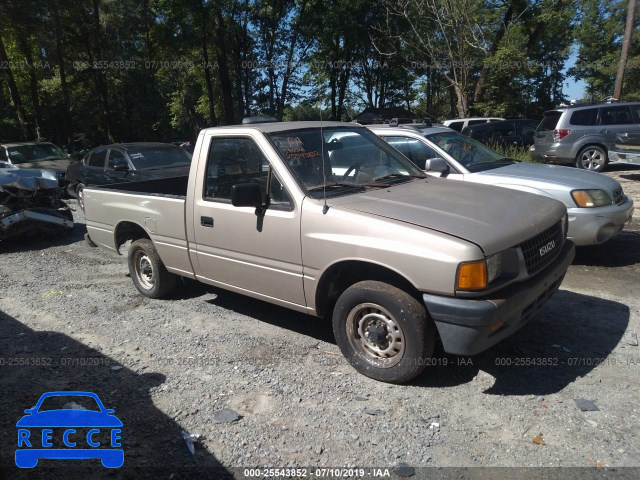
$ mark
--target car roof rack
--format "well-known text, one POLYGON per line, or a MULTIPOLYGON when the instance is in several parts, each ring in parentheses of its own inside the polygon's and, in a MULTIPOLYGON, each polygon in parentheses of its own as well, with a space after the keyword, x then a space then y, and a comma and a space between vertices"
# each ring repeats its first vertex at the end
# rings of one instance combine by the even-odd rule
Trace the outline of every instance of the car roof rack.
POLYGON ((593 102, 578 103, 574 103, 567 105, 558 105, 555 109, 563 108, 567 108, 569 109, 582 107, 597 106, 619 104, 625 104, 640 103, 640 102, 632 100, 620 100, 611 98, 603 101, 593 102))
POLYGON ((389 122, 389 126, 392 127, 405 126, 405 125, 409 126, 417 124, 427 127, 431 126, 431 121, 428 119, 422 119, 424 118, 419 119, 405 118, 398 117, 396 118, 392 118, 389 122))

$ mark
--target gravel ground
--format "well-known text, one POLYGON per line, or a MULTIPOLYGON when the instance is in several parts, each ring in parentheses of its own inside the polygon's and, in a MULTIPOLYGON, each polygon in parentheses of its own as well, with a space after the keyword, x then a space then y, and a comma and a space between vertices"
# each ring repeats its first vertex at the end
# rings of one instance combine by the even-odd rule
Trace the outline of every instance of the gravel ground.
MULTIPOLYGON (((74 211, 77 226, 69 237, 45 239, 17 239, 0 244, 0 430, 1 465, 6 478, 251 478, 255 472, 244 472, 244 468, 304 468, 293 477, 345 478, 349 472, 356 479, 362 472, 316 470, 339 467, 365 468, 364 477, 388 473, 392 479, 414 473, 417 478, 640 478, 639 390, 640 347, 633 345, 633 333, 640 330, 640 221, 604 246, 580 249, 561 289, 530 325, 487 352, 473 357, 458 357, 436 352, 432 365, 412 385, 400 386, 385 385, 358 374, 344 361, 331 333, 330 323, 235 294, 187 281, 170 300, 150 300, 138 294, 127 275, 126 259, 83 243, 84 220, 80 211, 74 211), (13 463, 17 420, 45 391, 80 390, 95 392, 123 423, 124 468, 116 470, 103 469, 97 460, 69 461, 42 460, 34 470, 18 470, 13 463), (190 453, 182 433, 193 435, 194 453, 190 453), (476 469, 470 467, 520 467, 516 470, 476 469), (547 469, 543 467, 588 467, 584 469, 547 469), (466 467, 461 470, 423 467, 466 467)), ((640 206, 640 168, 612 167, 607 174, 617 179, 640 206)))

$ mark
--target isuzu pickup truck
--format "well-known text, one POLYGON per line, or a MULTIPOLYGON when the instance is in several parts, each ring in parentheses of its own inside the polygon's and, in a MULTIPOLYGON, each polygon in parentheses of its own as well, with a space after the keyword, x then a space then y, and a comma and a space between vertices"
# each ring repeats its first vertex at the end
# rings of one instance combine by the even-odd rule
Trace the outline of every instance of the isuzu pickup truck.
POLYGON ((425 368, 438 340, 447 353, 470 355, 483 351, 528 323, 558 288, 574 256, 574 245, 567 238, 567 207, 553 199, 491 186, 452 182, 427 175, 367 129, 359 125, 336 122, 273 122, 204 129, 198 136, 189 176, 85 189, 85 211, 88 241, 118 253, 127 245, 128 265, 134 285, 144 295, 156 299, 170 293, 180 275, 319 317, 331 316, 336 343, 355 370, 380 381, 398 383, 412 380, 425 368))

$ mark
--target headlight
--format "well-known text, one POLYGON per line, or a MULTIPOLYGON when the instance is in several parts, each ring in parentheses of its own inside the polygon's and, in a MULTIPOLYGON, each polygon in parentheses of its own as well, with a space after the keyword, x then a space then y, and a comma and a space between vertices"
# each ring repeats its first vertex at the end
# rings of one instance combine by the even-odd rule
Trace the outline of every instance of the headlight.
POLYGON ((608 194, 604 190, 596 189, 590 189, 588 190, 575 190, 570 193, 572 197, 578 207, 590 208, 610 205, 612 201, 608 194))

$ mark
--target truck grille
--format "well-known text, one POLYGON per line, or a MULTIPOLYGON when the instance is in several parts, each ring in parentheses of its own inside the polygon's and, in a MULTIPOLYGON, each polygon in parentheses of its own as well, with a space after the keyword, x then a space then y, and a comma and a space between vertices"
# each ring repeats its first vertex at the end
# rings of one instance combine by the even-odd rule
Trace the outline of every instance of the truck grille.
POLYGON ((613 200, 614 204, 618 205, 623 204, 626 198, 621 187, 613 192, 613 200))
POLYGON ((532 238, 520 244, 528 274, 531 275, 535 274, 547 266, 557 257, 561 250, 564 243, 564 235, 560 221, 558 223, 532 238))

